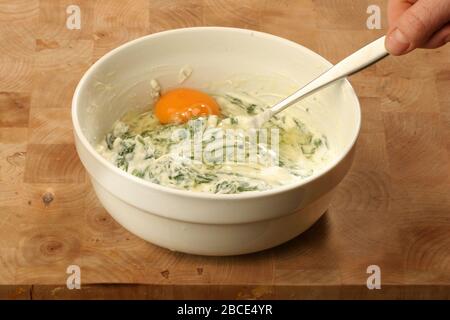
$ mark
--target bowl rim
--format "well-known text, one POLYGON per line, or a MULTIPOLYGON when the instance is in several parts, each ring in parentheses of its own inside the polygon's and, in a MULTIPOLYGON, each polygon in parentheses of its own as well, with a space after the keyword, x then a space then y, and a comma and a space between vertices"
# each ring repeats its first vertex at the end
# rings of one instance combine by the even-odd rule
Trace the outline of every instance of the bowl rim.
POLYGON ((219 194, 178 189, 157 184, 132 175, 115 166, 100 155, 88 141, 81 128, 77 113, 78 109, 80 93, 85 86, 87 81, 104 62, 117 53, 139 43, 146 41, 149 39, 163 37, 169 34, 173 34, 189 32, 219 31, 234 32, 251 36, 269 39, 275 42, 302 50, 303 52, 312 56, 330 67, 334 65, 319 54, 300 44, 282 37, 267 33, 248 29, 228 27, 209 26, 207 27, 193 27, 172 29, 155 33, 138 38, 125 43, 109 51, 89 67, 80 80, 74 92, 71 111, 74 133, 81 143, 91 156, 112 172, 122 177, 140 185, 146 188, 154 189, 158 191, 189 198, 196 198, 214 200, 224 200, 229 199, 233 200, 252 199, 263 197, 271 196, 296 189, 318 179, 332 170, 347 156, 354 146, 360 134, 361 126, 361 108, 359 100, 353 87, 347 78, 341 79, 346 84, 344 88, 356 101, 356 111, 357 129, 353 137, 351 142, 340 156, 335 158, 319 172, 297 182, 291 183, 263 191, 253 191, 231 194, 219 194))

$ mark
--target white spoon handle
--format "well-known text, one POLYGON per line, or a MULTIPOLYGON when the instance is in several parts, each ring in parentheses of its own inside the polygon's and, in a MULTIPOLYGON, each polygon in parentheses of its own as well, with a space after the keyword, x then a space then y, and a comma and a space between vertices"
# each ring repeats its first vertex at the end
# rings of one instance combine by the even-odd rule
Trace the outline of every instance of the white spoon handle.
POLYGON ((266 115, 267 119, 283 110, 289 106, 297 102, 301 99, 307 96, 321 88, 337 80, 355 73, 375 63, 388 55, 388 53, 385 47, 385 35, 367 45, 344 59, 328 70, 310 82, 290 96, 270 108, 270 115, 266 115))

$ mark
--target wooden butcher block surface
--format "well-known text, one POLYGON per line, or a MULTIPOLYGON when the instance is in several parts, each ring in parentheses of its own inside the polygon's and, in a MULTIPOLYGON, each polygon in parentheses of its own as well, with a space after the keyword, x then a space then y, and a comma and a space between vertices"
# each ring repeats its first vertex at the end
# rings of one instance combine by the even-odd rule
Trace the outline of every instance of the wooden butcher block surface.
POLYGON ((340 185, 329 210, 311 229, 285 245, 260 253, 235 257, 203 257, 171 252, 141 240, 116 223, 99 203, 75 151, 70 114, 71 100, 75 86, 88 67, 106 52, 129 40, 166 29, 207 25, 229 26, 261 30, 293 40, 336 62, 364 44, 384 34, 387 28, 386 1, 288 0, 175 0, 118 0, 114 1, 92 0, 0 0, 0 297, 13 299, 68 298, 358 298, 450 298, 450 45, 433 51, 418 50, 404 57, 390 57, 351 78, 362 105, 362 127, 353 168, 340 185), (369 30, 366 25, 368 5, 378 5, 381 10, 381 30, 369 30), (69 30, 66 26, 68 5, 77 5, 81 10, 81 30, 69 30), (81 290, 66 288, 67 267, 78 265, 81 271, 81 290), (380 267, 381 289, 369 290, 366 285, 368 266, 380 267))

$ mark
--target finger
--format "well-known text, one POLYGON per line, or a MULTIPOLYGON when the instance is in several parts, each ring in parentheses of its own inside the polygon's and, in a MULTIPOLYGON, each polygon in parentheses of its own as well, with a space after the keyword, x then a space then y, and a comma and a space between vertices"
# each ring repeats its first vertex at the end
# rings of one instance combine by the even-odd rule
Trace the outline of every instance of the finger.
POLYGON ((389 0, 388 5, 388 17, 389 29, 394 28, 392 27, 396 24, 395 23, 403 13, 413 5, 418 0, 389 0))
POLYGON ((433 33, 447 23, 450 19, 450 1, 446 0, 419 0, 403 13, 393 25, 386 38, 386 47, 391 54, 396 55, 400 55, 408 52, 418 47, 424 46, 433 33))
POLYGON ((432 38, 421 47, 425 48, 432 49, 440 47, 444 45, 449 42, 450 42, 450 23, 448 23, 431 37, 432 38))

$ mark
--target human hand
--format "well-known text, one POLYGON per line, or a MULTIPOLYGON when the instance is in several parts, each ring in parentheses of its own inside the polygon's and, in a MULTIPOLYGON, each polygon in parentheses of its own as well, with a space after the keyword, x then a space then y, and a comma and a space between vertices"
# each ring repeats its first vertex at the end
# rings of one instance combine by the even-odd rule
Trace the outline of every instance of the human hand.
POLYGON ((417 48, 436 48, 441 46, 450 41, 450 0, 389 0, 388 7, 388 12, 389 28, 386 39, 386 47, 389 52, 394 55, 401 55, 409 52, 417 48))

